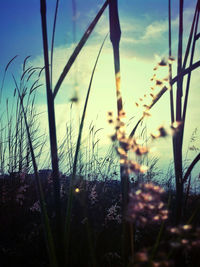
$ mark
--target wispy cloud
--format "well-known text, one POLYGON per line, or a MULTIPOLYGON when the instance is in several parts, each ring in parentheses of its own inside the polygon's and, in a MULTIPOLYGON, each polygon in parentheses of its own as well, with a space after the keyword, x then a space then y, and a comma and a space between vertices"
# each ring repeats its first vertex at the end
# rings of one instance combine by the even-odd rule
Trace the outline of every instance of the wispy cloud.
POLYGON ((143 44, 159 42, 160 39, 162 39, 168 28, 168 24, 167 20, 158 21, 154 21, 150 24, 143 27, 141 22, 136 20, 132 21, 131 22, 129 18, 129 21, 125 22, 122 23, 122 31, 123 29, 122 41, 128 44, 143 44))
POLYGON ((167 32, 168 28, 168 25, 167 20, 162 20, 164 21, 156 21, 146 27, 145 32, 141 39, 143 40, 147 40, 152 41, 152 39, 154 39, 161 38, 163 34, 167 32))

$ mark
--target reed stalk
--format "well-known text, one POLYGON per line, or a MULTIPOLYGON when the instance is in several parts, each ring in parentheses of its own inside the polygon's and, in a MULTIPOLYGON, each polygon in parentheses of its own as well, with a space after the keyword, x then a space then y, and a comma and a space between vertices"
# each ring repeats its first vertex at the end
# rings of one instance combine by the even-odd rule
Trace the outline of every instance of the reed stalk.
MULTIPOLYGON (((174 122, 174 103, 173 90, 171 82, 172 80, 172 65, 173 64, 169 63, 169 81, 170 89, 169 87, 170 91, 170 103, 171 119, 171 124, 175 123, 174 122)), ((169 41, 169 58, 173 57, 172 56, 172 47, 171 49, 172 44, 171 37, 171 0, 169 0, 168 3, 168 19, 169 35, 168 33, 169 41)))
MULTIPOLYGON (((54 188, 55 206, 56 214, 58 242, 59 252, 60 263, 63 261, 64 251, 61 250, 64 249, 64 244, 62 238, 62 224, 61 219, 60 196, 59 171, 58 162, 56 132, 55 120, 54 103, 54 99, 62 83, 68 72, 82 48, 90 35, 99 19, 103 13, 108 4, 108 1, 106 1, 88 28, 78 44, 60 76, 55 87, 54 92, 52 92, 52 80, 53 50, 54 43, 55 29, 57 16, 58 4, 58 0, 56 3, 56 7, 54 19, 53 32, 51 50, 51 79, 50 76, 49 66, 48 49, 47 27, 46 24, 46 0, 41 0, 40 3, 41 14, 42 28, 43 46, 44 54, 45 70, 46 84, 47 98, 48 110, 49 132, 50 137, 51 157, 53 174, 54 188)), ((73 168, 73 178, 76 174, 76 169, 78 154, 80 147, 81 136, 89 94, 92 81, 97 62, 103 45, 102 45, 93 71, 89 87, 80 127, 79 132, 76 148, 74 161, 73 168)), ((68 213, 67 218, 66 229, 64 237, 68 239, 69 231, 68 232, 70 221, 71 216, 72 198, 73 194, 72 190, 72 186, 70 186, 70 190, 68 202, 68 213)))
MULTIPOLYGON (((179 15, 180 19, 179 32, 178 58, 178 64, 177 75, 173 79, 171 74, 172 70, 170 64, 169 65, 170 96, 171 118, 171 122, 173 123, 175 119, 174 112, 174 103, 172 89, 173 84, 177 83, 176 106, 176 121, 182 122, 181 128, 178 133, 173 136, 173 150, 175 169, 176 184, 177 198, 177 213, 176 211, 177 223, 181 218, 183 198, 183 184, 185 183, 188 176, 187 175, 185 180, 183 177, 182 164, 182 153, 183 135, 185 116, 186 116, 187 102, 189 90, 189 84, 191 73, 192 71, 200 66, 200 61, 193 63, 194 49, 195 43, 198 37, 197 31, 195 31, 193 41, 193 45, 190 63, 190 67, 186 68, 186 64, 190 49, 192 36, 196 24, 196 30, 198 23, 198 17, 197 15, 199 11, 199 0, 197 2, 197 3, 193 21, 189 38, 184 59, 183 66, 182 65, 182 55, 183 21, 183 1, 180 1, 180 10, 179 15), (189 75, 188 80, 188 85, 186 88, 186 94, 185 96, 183 110, 182 109, 182 101, 183 79, 185 75, 189 75)), ((169 19, 169 57, 171 57, 171 1, 169 0, 168 8, 169 14, 168 21, 169 19)), ((146 109, 149 111, 169 88, 163 87, 153 100, 149 107, 146 109)), ((145 117, 144 114, 138 121, 133 129, 128 137, 133 137, 138 127, 145 117)))
MULTIPOLYGON (((182 150, 181 133, 179 130, 173 137, 174 159, 175 178, 176 180, 176 221, 177 225, 180 222, 182 215, 183 188, 182 179, 183 172, 182 167, 182 150)), ((183 0, 179 0, 179 26, 178 47, 178 59, 177 74, 179 74, 182 70, 182 50, 183 28, 183 0)), ((176 103, 176 120, 178 123, 182 123, 182 109, 183 81, 183 77, 179 77, 177 81, 176 103)))
MULTIPOLYGON (((189 92, 191 76, 192 72, 189 72, 187 78, 187 80, 185 94, 183 109, 182 120, 183 125, 181 134, 182 134, 181 138, 183 143, 184 128, 186 116, 187 105, 188 101, 189 92)), ((195 49, 197 37, 197 33, 199 18, 199 9, 196 9, 194 17, 195 21, 195 24, 194 33, 192 46, 190 60, 190 68, 193 64, 193 61, 195 49)))
POLYGON ((56 25, 57 17, 59 2, 59 0, 57 0, 56 3, 55 13, 54 17, 53 30, 52 36, 51 47, 51 53, 50 66, 51 82, 51 89, 53 85, 53 83, 52 85, 53 79, 53 55, 54 45, 55 37, 56 25))
POLYGON ((41 0, 40 3, 41 16, 42 30, 43 45, 44 59, 45 67, 46 89, 47 98, 48 114, 49 132, 50 144, 51 155, 52 173, 53 178, 54 200, 55 209, 56 223, 56 230, 57 252, 60 264, 62 264, 64 255, 63 254, 63 226, 61 218, 61 214, 60 191, 59 168, 58 160, 57 147, 56 128, 55 115, 54 104, 54 100, 52 91, 51 86, 49 66, 48 45, 47 29, 46 18, 46 0, 41 0))
MULTIPOLYGON (((109 0, 109 12, 110 34, 110 39, 113 48, 114 62, 115 80, 116 86, 117 108, 118 120, 121 121, 123 110, 123 105, 120 84, 121 80, 120 69, 120 55, 119 48, 121 36, 121 32, 118 11, 118 0, 109 0)), ((133 240, 131 238, 130 230, 131 230, 129 225, 126 221, 125 218, 128 201, 129 195, 129 176, 126 171, 126 166, 120 165, 121 188, 122 196, 122 212, 123 220, 122 225, 123 223, 122 230, 122 254, 124 265, 125 267, 128 263, 128 259, 131 254, 131 248, 133 249, 133 246, 131 244, 131 240, 133 244, 133 240)), ((120 142, 119 145, 120 147, 120 142)), ((133 255, 133 250, 132 252, 133 255)))
MULTIPOLYGON (((183 28, 183 1, 180 0, 179 5, 179 32, 178 55, 178 60, 177 77, 171 80, 171 87, 174 82, 178 83, 177 84, 176 105, 176 121, 181 123, 180 128, 177 132, 173 137, 173 148, 174 162, 176 185, 176 223, 178 224, 181 220, 183 209, 183 188, 185 180, 183 177, 182 156, 183 137, 184 131, 186 114, 187 106, 190 84, 191 75, 193 68, 198 66, 198 62, 194 63, 193 62, 195 47, 197 36, 197 31, 199 16, 199 0, 197 2, 193 20, 189 37, 187 45, 183 63, 182 62, 182 50, 183 28), (183 79, 185 75, 188 75, 187 78, 185 93, 183 104, 182 108, 183 86, 183 79), (186 65, 190 50, 191 44, 192 44, 190 59, 190 65, 186 70, 186 65)), ((171 103, 171 109, 172 107, 172 101, 171 103)))

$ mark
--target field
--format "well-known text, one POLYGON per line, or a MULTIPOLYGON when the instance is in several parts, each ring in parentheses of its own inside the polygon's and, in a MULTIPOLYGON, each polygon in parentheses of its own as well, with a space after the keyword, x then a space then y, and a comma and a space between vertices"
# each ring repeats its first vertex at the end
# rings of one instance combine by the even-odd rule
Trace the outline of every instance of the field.
MULTIPOLYGON (((123 266, 123 258, 121 257, 122 229, 121 201, 120 196, 121 189, 119 180, 97 181, 86 181, 78 179, 75 187, 73 205, 73 211, 71 217, 70 241, 68 255, 69 266, 123 266)), ((135 261, 134 266, 149 266, 149 262, 152 258, 151 266, 197 266, 200 264, 198 254, 200 244, 199 213, 195 218, 192 224, 188 224, 175 226, 174 218, 175 192, 166 192, 156 196, 156 190, 161 189, 160 187, 154 185, 148 193, 142 188, 143 197, 134 199, 134 207, 130 207, 127 217, 134 236, 134 255, 135 261), (169 195, 171 199, 168 209, 169 211, 169 216, 164 223, 154 218, 160 212, 151 209, 148 205, 160 205, 168 202, 169 195), (150 191, 155 200, 145 199, 144 197, 150 196, 150 191), (140 204, 145 206, 139 210, 140 204), (148 222, 143 220, 148 217, 148 222), (159 233, 161 235, 158 240, 159 233), (154 245, 158 242, 157 246, 154 245)), ((41 210, 34 184, 34 179, 33 175, 20 177, 16 173, 14 177, 5 177, 6 181, 1 181, 1 262, 2 266, 49 266, 48 257, 45 246, 43 227, 41 221, 41 210)), ((45 194, 46 206, 52 227, 52 232, 55 236, 55 214, 53 209, 52 196, 52 181, 50 172, 46 172, 47 174, 41 176, 45 194)), ((62 176, 62 182, 61 198, 62 216, 64 219, 64 213, 68 197, 69 183, 70 177, 62 176)), ((185 210, 185 221, 192 216, 192 212, 191 207, 195 208, 199 202, 199 195, 193 195, 189 196, 185 210)), ((134 197, 139 195, 137 190, 134 197)), ((132 182, 131 187, 136 188, 132 182)))

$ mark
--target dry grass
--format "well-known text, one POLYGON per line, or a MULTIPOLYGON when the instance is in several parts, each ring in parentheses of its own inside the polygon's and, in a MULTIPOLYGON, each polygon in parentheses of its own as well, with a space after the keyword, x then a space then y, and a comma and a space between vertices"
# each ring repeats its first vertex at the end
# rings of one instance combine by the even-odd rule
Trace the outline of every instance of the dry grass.
MULTIPOLYGON (((46 249, 46 250, 32 266, 115 266, 181 266, 192 266, 197 259, 196 251, 200 246, 199 242, 200 236, 198 220, 199 202, 191 212, 186 207, 183 215, 184 185, 188 180, 192 170, 200 158, 199 153, 194 159, 184 174, 183 170, 182 147, 189 90, 192 70, 199 66, 199 62, 193 62, 196 40, 198 36, 197 29, 199 17, 199 0, 197 3, 185 56, 182 51, 183 39, 183 1, 180 0, 178 47, 177 59, 178 65, 177 76, 172 79, 171 22, 171 1, 169 0, 169 56, 167 60, 163 59, 155 67, 152 79, 153 85, 149 94, 151 100, 148 104, 142 99, 143 114, 131 132, 127 134, 126 125, 123 120, 126 114, 123 108, 122 94, 120 86, 120 53, 119 48, 121 33, 118 11, 117 0, 106 1, 82 37, 64 68, 54 88, 52 89, 54 41, 59 2, 56 1, 50 60, 48 53, 48 39, 46 9, 46 0, 40 0, 44 62, 44 68, 25 67, 28 57, 24 60, 23 71, 19 84, 13 75, 15 87, 14 100, 17 94, 16 111, 10 110, 7 99, 7 121, 5 126, 1 118, 1 128, 0 137, 2 141, 6 134, 6 142, 0 141, 0 156, 1 172, 6 173, 6 155, 8 154, 8 171, 11 175, 6 179, 15 179, 12 174, 16 173, 18 182, 10 194, 10 188, 4 182, 1 188, 2 218, 9 221, 8 227, 4 226, 6 233, 12 230, 10 211, 22 219, 24 226, 32 228, 32 236, 25 230, 20 232, 26 243, 30 246, 39 242, 43 231, 46 249), (113 47, 116 93, 117 119, 113 117, 113 113, 109 111, 108 118, 109 123, 113 125, 114 132, 111 138, 119 159, 120 175, 121 181, 90 181, 81 176, 82 170, 77 174, 78 165, 84 164, 81 159, 83 128, 94 74, 106 37, 101 46, 92 72, 75 145, 72 147, 72 129, 68 128, 70 133, 59 147, 57 143, 54 101, 62 83, 107 6, 109 7, 110 39, 113 47), (151 109, 165 93, 170 90, 171 120, 176 188, 176 192, 165 192, 159 185, 149 182, 130 181, 130 175, 134 174, 139 176, 148 177, 154 176, 153 170, 144 165, 144 159, 150 152, 150 142, 169 135, 169 130, 162 126, 150 135, 148 146, 146 140, 138 140, 136 133, 145 117, 150 116, 151 109), (50 144, 50 157, 52 169, 51 175, 42 182, 38 169, 37 146, 42 147, 37 138, 36 114, 34 110, 36 88, 40 87, 39 79, 43 70, 45 74, 50 144), (68 150, 70 177, 61 176, 59 169, 60 160, 65 154, 66 145, 68 150), (28 177, 28 170, 33 170, 37 191, 37 198, 28 177), (158 68, 169 68, 169 77, 157 78, 157 72, 158 68), (183 100, 183 77, 188 77, 183 100), (30 220, 26 221, 25 217, 32 218, 31 211, 37 227, 31 225, 30 220), (34 83, 26 85, 35 74, 37 78, 34 83), (176 82, 177 92, 175 99, 173 93, 173 86, 176 82), (37 217, 40 213, 42 221, 38 222, 37 217), (186 67, 189 54, 190 58, 189 67, 186 67), (34 199, 28 198, 27 191, 34 199), (176 210, 173 209, 176 201, 176 210), (44 231, 40 230, 41 225, 44 231)), ((105 165, 107 169, 107 176, 114 174, 112 159, 99 161, 94 149, 96 143, 93 138, 93 152, 88 164, 96 163, 94 172, 101 173, 105 165)), ((6 260, 12 255, 11 244, 1 246, 1 252, 6 260)), ((6 66, 2 83, 1 94, 3 89, 6 73, 15 56, 6 66)), ((91 176, 93 171, 91 167, 85 167, 85 176, 91 176)), ((194 203, 192 198, 187 191, 187 203, 194 203)), ((14 249, 14 259, 18 252, 22 253, 23 249, 14 249)), ((27 266, 26 262, 19 266, 27 266)), ((72 100, 77 103, 78 98, 72 100)), ((28 256, 31 251, 27 250, 28 256)))

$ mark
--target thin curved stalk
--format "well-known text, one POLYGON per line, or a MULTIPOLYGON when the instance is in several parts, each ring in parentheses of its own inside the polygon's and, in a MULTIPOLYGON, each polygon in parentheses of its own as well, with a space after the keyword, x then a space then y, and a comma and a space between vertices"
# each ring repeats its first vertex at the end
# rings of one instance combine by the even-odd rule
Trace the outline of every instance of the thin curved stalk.
POLYGON ((172 79, 171 84, 172 85, 177 82, 179 78, 183 78, 183 77, 199 67, 200 67, 200 60, 194 63, 190 66, 187 68, 183 70, 176 76, 172 79))
POLYGON ((185 69, 187 62, 187 61, 189 54, 190 48, 191 46, 193 33, 195 24, 196 17, 198 9, 198 2, 200 1, 198 1, 196 6, 195 13, 194 15, 192 24, 189 37, 188 40, 187 46, 184 58, 183 65, 183 69, 185 69))
POLYGON ((9 61, 4 70, 4 72, 1 86, 0 91, 0 102, 1 104, 1 100, 2 92, 5 80, 7 70, 9 66, 14 60, 18 55, 15 56, 9 61))
POLYGON ((53 30, 52 36, 51 49, 51 58, 50 63, 51 61, 50 65, 51 71, 50 70, 51 76, 51 88, 52 88, 53 72, 53 52, 54 48, 55 32, 56 26, 57 16, 59 1, 60 0, 57 0, 56 3, 55 13, 54 17, 53 30))
MULTIPOLYGON (((185 94, 183 110, 182 119, 183 127, 182 125, 182 130, 181 134, 182 134, 181 138, 182 144, 183 142, 184 126, 185 125, 186 113, 188 100, 190 85, 191 76, 192 72, 189 72, 187 79, 186 90, 185 94)), ((196 42, 196 38, 198 26, 199 16, 199 10, 197 11, 196 22, 194 34, 191 54, 190 61, 190 66, 192 66, 193 62, 194 55, 196 42)))
MULTIPOLYGON (((177 74, 179 74, 182 70, 182 58, 183 34, 183 0, 179 0, 179 30, 178 47, 178 59, 177 74)), ((177 81, 177 87, 176 104, 176 121, 181 121, 181 117, 182 99, 182 87, 183 77, 179 77, 177 81)))
POLYGON ((107 0, 106 0, 102 7, 98 13, 95 18, 89 26, 85 32, 83 36, 76 47, 74 51, 69 59, 62 72, 55 86, 53 94, 53 98, 55 98, 59 90, 62 83, 66 76, 73 64, 81 50, 85 44, 90 35, 97 23, 104 11, 107 6, 109 1, 107 0))
MULTIPOLYGON (((170 103, 171 119, 171 123, 175 122, 174 121, 174 102, 172 86, 171 82, 172 80, 172 64, 169 64, 169 76, 170 92, 170 103)), ((169 57, 170 59, 172 55, 171 42, 171 0, 169 0, 168 3, 168 15, 169 31, 169 57)))
POLYGON ((69 194, 68 198, 67 209, 66 221, 65 226, 64 238, 65 248, 66 261, 67 263, 67 258, 68 254, 67 254, 69 249, 70 229, 70 223, 72 210, 73 202, 73 190, 74 188, 73 183, 76 176, 77 165, 79 152, 80 150, 81 140, 86 113, 88 102, 92 84, 93 79, 97 64, 107 36, 107 34, 101 46, 95 63, 90 80, 85 102, 83 112, 79 129, 78 139, 77 140, 75 153, 73 167, 72 176, 70 182, 69 194))
POLYGON ((192 162, 188 168, 185 174, 183 179, 183 183, 185 183, 186 182, 188 178, 191 173, 192 170, 196 164, 200 159, 200 153, 199 153, 192 162))

